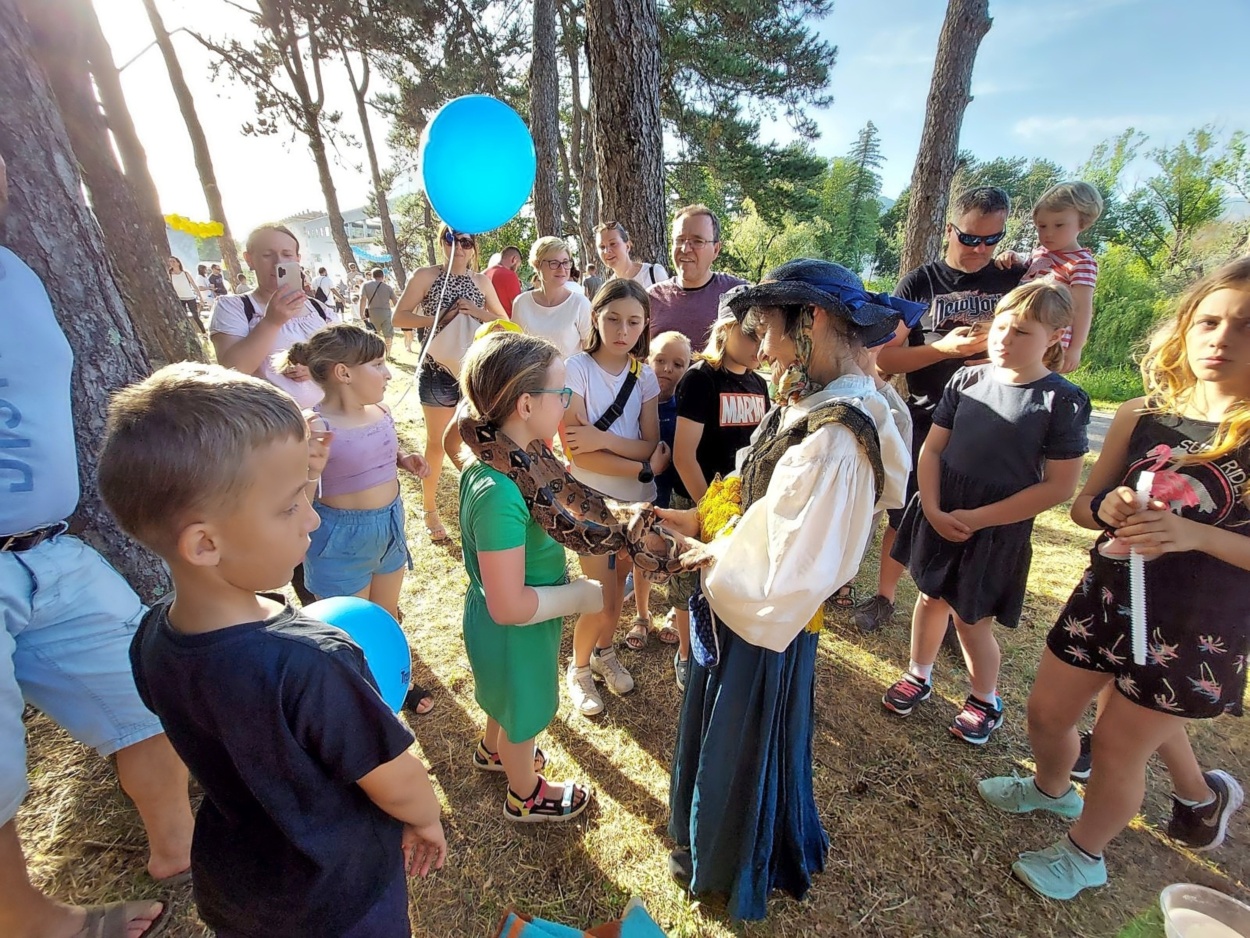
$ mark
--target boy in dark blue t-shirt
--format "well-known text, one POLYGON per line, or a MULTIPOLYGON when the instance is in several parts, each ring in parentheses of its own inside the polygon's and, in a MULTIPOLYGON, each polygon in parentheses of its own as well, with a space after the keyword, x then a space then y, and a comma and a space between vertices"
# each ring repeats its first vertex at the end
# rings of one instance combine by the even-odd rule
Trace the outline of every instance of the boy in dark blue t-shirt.
POLYGON ((443 863, 446 849, 438 802, 423 764, 408 749, 414 737, 383 702, 359 648, 341 632, 291 609, 279 596, 260 592, 287 583, 319 521, 308 498, 328 454, 326 437, 309 442, 306 422, 292 398, 264 381, 214 366, 174 364, 114 396, 99 471, 101 492, 124 529, 161 556, 170 568, 176 592, 149 611, 132 642, 131 657, 140 696, 162 721, 171 742, 206 792, 196 820, 192 852, 193 889, 201 917, 222 938, 259 935, 406 938, 410 933, 405 872, 425 874, 443 863))

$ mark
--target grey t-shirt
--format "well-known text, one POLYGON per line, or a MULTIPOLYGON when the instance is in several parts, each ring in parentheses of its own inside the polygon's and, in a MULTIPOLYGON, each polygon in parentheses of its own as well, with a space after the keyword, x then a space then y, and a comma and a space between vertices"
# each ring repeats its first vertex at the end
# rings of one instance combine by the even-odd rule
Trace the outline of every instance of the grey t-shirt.
POLYGON ((389 284, 384 281, 371 281, 364 284, 362 288, 362 296, 364 297, 367 309, 381 311, 388 310, 395 299, 395 293, 389 284))
POLYGON ((933 423, 951 431, 950 440, 942 455, 943 462, 960 474, 1018 491, 1040 482, 1045 461, 1078 458, 1088 451, 1087 429, 1091 406, 1085 391, 1053 372, 1038 380, 1024 385, 1006 384, 994 379, 992 364, 961 368, 947 385, 933 417, 933 423))

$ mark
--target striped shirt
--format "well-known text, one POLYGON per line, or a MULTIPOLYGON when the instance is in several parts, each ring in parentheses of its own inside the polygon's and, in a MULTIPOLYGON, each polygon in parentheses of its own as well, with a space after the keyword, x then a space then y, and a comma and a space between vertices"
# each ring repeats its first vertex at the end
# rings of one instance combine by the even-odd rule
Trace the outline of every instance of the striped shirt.
MULTIPOLYGON (((1030 258, 1028 269, 1022 279, 1022 283, 1046 277, 1070 287, 1079 285, 1094 288, 1097 280, 1098 266, 1096 259, 1090 251, 1082 247, 1072 251, 1050 251, 1040 245, 1034 249, 1030 258)), ((1071 328, 1067 326, 1061 339, 1062 344, 1065 349, 1070 345, 1072 333, 1071 328)))

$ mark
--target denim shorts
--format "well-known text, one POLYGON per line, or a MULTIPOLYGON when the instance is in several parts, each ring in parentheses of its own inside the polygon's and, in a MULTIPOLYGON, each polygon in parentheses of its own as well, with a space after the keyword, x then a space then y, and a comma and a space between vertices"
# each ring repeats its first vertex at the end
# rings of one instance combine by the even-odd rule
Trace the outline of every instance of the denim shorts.
POLYGON ((0 552, 0 755, 0 826, 13 818, 26 793, 24 703, 34 705, 81 742, 106 756, 163 732, 158 719, 142 703, 135 688, 128 647, 146 609, 128 584, 97 552, 74 536, 60 535, 24 552, 0 552))
POLYGON ((406 541, 404 505, 400 496, 389 505, 378 509, 350 510, 332 508, 320 503, 314 506, 321 520, 320 526, 311 533, 311 543, 304 562, 305 586, 319 598, 356 595, 370 585, 372 575, 393 573, 406 565, 412 568, 406 541))
POLYGON ((423 406, 453 408, 461 401, 461 391, 457 378, 448 370, 428 357, 418 377, 418 400, 423 406))

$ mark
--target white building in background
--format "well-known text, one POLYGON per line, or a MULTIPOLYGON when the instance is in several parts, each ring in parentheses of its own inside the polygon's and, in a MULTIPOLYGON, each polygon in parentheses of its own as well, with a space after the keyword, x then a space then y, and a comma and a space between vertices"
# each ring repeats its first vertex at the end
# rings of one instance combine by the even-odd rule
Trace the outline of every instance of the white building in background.
MULTIPOLYGON (((325 266, 331 276, 337 276, 342 270, 342 264, 330 230, 328 213, 315 211, 305 211, 283 218, 280 222, 292 230, 300 240, 302 265, 315 271, 319 266, 325 266)), ((368 217, 364 206, 343 211, 345 229, 350 244, 372 255, 385 255, 380 218, 368 217)), ((367 261, 357 260, 357 266, 362 270, 370 265, 367 261)))

